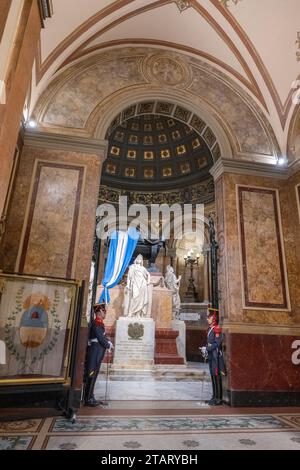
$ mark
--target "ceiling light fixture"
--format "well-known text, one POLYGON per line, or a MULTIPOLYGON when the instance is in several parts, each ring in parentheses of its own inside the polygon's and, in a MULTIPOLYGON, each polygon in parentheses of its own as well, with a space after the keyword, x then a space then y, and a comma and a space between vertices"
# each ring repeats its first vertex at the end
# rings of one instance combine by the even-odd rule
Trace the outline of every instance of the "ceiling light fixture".
POLYGON ((31 128, 36 128, 37 124, 35 120, 31 119, 28 121, 28 126, 31 128))
POLYGON ((282 166, 286 164, 286 158, 281 156, 282 157, 278 157, 277 160, 277 165, 282 166))

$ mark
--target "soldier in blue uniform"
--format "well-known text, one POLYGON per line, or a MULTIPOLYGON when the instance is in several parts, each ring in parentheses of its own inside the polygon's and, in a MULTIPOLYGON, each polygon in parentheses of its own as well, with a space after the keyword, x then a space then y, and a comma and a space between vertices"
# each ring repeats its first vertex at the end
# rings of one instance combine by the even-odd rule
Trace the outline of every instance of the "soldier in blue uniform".
POLYGON ((84 394, 84 402, 85 406, 95 407, 102 404, 101 402, 96 400, 94 396, 94 389, 97 378, 105 352, 107 349, 110 353, 114 347, 110 340, 106 337, 105 332, 104 320, 106 316, 105 302, 101 304, 95 304, 93 308, 94 312, 94 317, 91 321, 89 332, 89 336, 86 361, 84 394))
POLYGON ((213 396, 208 402, 209 405, 214 406, 222 405, 222 376, 226 376, 226 370, 222 350, 223 333, 218 324, 218 310, 214 308, 209 307, 207 311, 207 320, 208 324, 207 337, 207 346, 200 348, 203 355, 207 358, 209 366, 213 391, 213 396))

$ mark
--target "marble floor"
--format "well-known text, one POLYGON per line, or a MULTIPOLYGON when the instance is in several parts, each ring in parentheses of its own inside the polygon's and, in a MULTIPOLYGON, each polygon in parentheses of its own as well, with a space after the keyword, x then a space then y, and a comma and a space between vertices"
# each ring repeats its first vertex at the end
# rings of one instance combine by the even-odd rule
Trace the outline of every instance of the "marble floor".
POLYGON ((105 451, 182 450, 186 451, 260 449, 273 450, 300 450, 300 408, 246 408, 238 409, 225 406, 210 407, 203 401, 211 395, 209 377, 205 366, 188 365, 187 368, 174 367, 167 370, 158 368, 154 371, 123 371, 103 369, 97 384, 96 396, 106 400, 106 406, 94 408, 83 407, 79 410, 74 424, 62 417, 50 417, 0 422, 0 450, 99 450, 105 451))
POLYGON ((131 400, 135 402, 144 401, 152 401, 162 400, 167 402, 172 401, 198 401, 203 402, 211 397, 211 384, 208 366, 204 364, 190 363, 185 366, 156 366, 154 370, 129 371, 117 370, 110 370, 104 363, 95 388, 95 397, 109 403, 110 406, 114 406, 114 401, 131 400))
POLYGON ((83 416, 79 414, 74 424, 61 417, 28 420, 0 423, 0 450, 119 450, 217 450, 265 449, 270 450, 300 450, 300 409, 292 412, 259 414, 257 409, 255 415, 244 410, 237 415, 230 413, 223 409, 223 414, 213 415, 209 414, 177 416, 174 409, 169 415, 139 416, 130 413, 126 416, 115 416, 103 415, 99 409, 93 416, 83 416))

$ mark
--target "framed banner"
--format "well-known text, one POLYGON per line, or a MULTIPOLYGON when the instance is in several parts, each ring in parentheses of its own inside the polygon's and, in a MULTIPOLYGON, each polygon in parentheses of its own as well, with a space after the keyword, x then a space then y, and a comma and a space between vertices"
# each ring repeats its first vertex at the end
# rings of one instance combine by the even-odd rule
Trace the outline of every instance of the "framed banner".
POLYGON ((75 326, 75 318, 80 282, 48 278, 40 278, 22 275, 9 275, 0 273, 0 385, 10 385, 44 383, 52 382, 70 384, 71 345, 75 326))

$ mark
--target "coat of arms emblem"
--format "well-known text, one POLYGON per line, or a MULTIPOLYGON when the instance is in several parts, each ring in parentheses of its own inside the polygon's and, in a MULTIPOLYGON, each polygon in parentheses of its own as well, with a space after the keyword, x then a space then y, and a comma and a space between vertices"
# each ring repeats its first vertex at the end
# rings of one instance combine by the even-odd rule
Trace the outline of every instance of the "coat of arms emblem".
POLYGON ((131 339, 136 340, 138 340, 142 338, 144 334, 144 325, 141 323, 136 322, 134 323, 130 323, 128 326, 128 335, 131 339))

